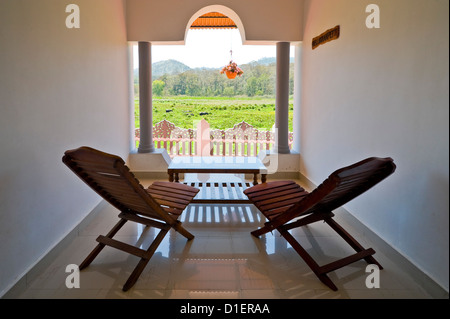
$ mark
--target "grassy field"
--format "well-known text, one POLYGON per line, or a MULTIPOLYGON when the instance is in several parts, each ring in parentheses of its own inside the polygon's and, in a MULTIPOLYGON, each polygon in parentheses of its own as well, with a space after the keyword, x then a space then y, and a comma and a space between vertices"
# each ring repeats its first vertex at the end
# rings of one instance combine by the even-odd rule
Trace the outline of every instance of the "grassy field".
MULTIPOLYGON (((226 129, 231 128, 236 124, 244 121, 261 130, 270 130, 275 122, 275 98, 258 98, 234 97, 230 98, 220 97, 208 98, 210 97, 184 97, 157 98, 153 97, 153 123, 155 124, 165 119, 171 122, 181 128, 193 128, 193 123, 204 118, 210 125, 212 129, 226 129)), ((135 99, 135 125, 139 128, 139 100, 135 99)), ((292 101, 291 99, 289 115, 290 119, 289 131, 292 131, 292 101)))

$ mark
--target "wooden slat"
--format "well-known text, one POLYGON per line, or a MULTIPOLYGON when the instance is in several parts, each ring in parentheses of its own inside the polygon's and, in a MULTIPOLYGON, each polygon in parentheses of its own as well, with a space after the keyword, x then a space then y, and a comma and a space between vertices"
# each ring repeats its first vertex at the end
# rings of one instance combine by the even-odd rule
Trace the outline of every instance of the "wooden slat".
POLYGON ((245 194, 244 196, 243 192, 245 189, 245 187, 243 183, 236 183, 236 185, 235 190, 236 188, 236 193, 239 199, 244 199, 245 194))
POLYGON ((146 251, 125 243, 100 235, 97 239, 98 242, 108 246, 110 246, 120 250, 134 255, 141 258, 148 259, 148 255, 146 251))
POLYGON ((173 208, 184 210, 186 206, 191 202, 189 201, 184 201, 182 202, 178 201, 174 201, 170 199, 164 198, 154 197, 154 199, 158 204, 173 208))
POLYGON ((299 194, 289 194, 291 195, 286 195, 269 199, 267 200, 255 202, 253 203, 258 206, 265 209, 271 209, 275 207, 279 207, 281 205, 295 204, 298 203, 303 200, 303 198, 307 195, 299 194))
MULTIPOLYGON (((124 184, 123 186, 124 179, 118 180, 114 180, 109 178, 105 178, 97 176, 92 176, 92 175, 88 177, 90 180, 94 182, 100 186, 105 186, 116 187, 116 186, 120 187, 121 183, 123 188, 124 184)), ((129 190, 132 188, 128 187, 125 189, 129 190)))
POLYGON ((230 183, 231 188, 233 192, 233 198, 236 199, 240 199, 239 196, 239 188, 237 183, 230 183))
POLYGON ((116 173, 117 175, 117 171, 115 167, 109 165, 109 162, 108 164, 96 162, 85 160, 81 160, 73 159, 72 157, 71 161, 74 165, 86 171, 95 172, 105 172, 113 174, 116 173))
POLYGON ((192 196, 177 194, 172 193, 165 191, 167 192, 165 192, 161 190, 151 189, 147 189, 148 193, 155 198, 165 198, 169 200, 176 201, 181 203, 188 202, 192 199, 192 196))
POLYGON ((281 187, 274 189, 272 192, 268 190, 263 191, 255 193, 248 194, 247 196, 253 200, 254 201, 259 201, 272 198, 274 197, 281 196, 292 193, 300 194, 301 193, 307 194, 307 193, 304 189, 300 187, 296 187, 289 185, 290 186, 281 187))
POLYGON ((303 193, 305 192, 297 191, 296 190, 292 192, 286 191, 288 192, 277 193, 274 195, 266 195, 266 196, 259 199, 257 201, 252 198, 252 200, 253 200, 259 204, 257 205, 261 205, 261 206, 286 200, 296 199, 294 200, 299 201, 307 194, 303 193))
POLYGON ((200 183, 201 191, 204 198, 207 198, 207 191, 208 189, 206 183, 200 183))
POLYGON ((303 190, 300 186, 294 183, 283 184, 278 182, 271 182, 269 183, 259 184, 246 190, 245 189, 245 194, 250 198, 257 200, 259 196, 263 196, 272 194, 276 193, 280 191, 300 189, 303 190))
POLYGON ((192 203, 228 203, 232 204, 243 203, 250 203, 244 192, 246 189, 252 187, 251 183, 245 182, 246 183, 230 182, 215 182, 211 183, 193 182, 185 182, 186 185, 200 189, 200 191, 197 195, 192 201, 192 203))
POLYGON ((125 205, 135 210, 139 210, 144 211, 152 210, 145 202, 141 201, 134 201, 129 199, 131 198, 124 196, 116 196, 118 195, 114 196, 117 200, 121 202, 125 205))
POLYGON ((216 183, 209 183, 209 187, 208 187, 210 192, 210 196, 211 200, 215 200, 216 198, 216 187, 218 187, 218 184, 216 183))
POLYGON ((226 199, 225 196, 226 193, 224 189, 224 185, 223 183, 219 183, 218 185, 219 193, 219 198, 226 199))
POLYGON ((179 183, 162 182, 156 181, 149 187, 155 188, 155 189, 159 187, 159 188, 166 189, 166 192, 169 188, 171 193, 176 193, 183 194, 194 195, 199 192, 197 191, 199 190, 194 187, 183 184, 179 183))
POLYGON ((188 200, 188 201, 198 193, 184 194, 171 192, 170 189, 163 190, 159 189, 152 188, 148 188, 147 191, 151 196, 159 196, 173 199, 175 202, 175 200, 184 201, 188 200))
POLYGON ((281 214, 285 212, 293 206, 293 204, 290 205, 282 206, 275 208, 273 208, 269 210, 265 210, 258 208, 265 217, 270 220, 281 214))
POLYGON ((156 201, 161 205, 162 205, 173 208, 184 210, 185 208, 189 203, 190 202, 179 203, 169 200, 167 200, 163 198, 155 198, 156 201))
POLYGON ((292 194, 296 194, 300 195, 302 192, 301 190, 297 189, 288 189, 288 190, 277 192, 262 194, 261 195, 259 194, 247 195, 248 197, 252 199, 252 201, 256 202, 260 202, 287 195, 292 194))
POLYGON ((179 216, 183 213, 184 210, 176 209, 177 208, 166 207, 162 207, 164 211, 165 211, 169 214, 174 215, 178 217, 179 216))
POLYGON ((123 213, 123 212, 119 214, 119 217, 131 221, 143 224, 149 226, 161 229, 168 230, 170 229, 170 225, 146 218, 141 217, 133 214, 127 213, 123 213))
POLYGON ((226 187, 228 196, 230 200, 233 199, 234 199, 234 195, 233 190, 230 183, 226 183, 225 185, 226 187))
POLYGON ((321 273, 327 273, 336 270, 354 262, 364 258, 372 255, 376 252, 371 248, 361 251, 349 256, 319 267, 318 272, 321 273))

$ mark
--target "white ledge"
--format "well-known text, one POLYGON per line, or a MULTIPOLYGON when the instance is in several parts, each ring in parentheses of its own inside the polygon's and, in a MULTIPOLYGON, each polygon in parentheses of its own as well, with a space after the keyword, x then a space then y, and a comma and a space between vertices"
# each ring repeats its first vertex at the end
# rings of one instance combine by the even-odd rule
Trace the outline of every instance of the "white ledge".
POLYGON ((168 166, 172 160, 165 149, 157 149, 153 152, 149 153, 129 153, 127 164, 132 172, 156 172, 160 173, 162 172, 167 173, 168 166))

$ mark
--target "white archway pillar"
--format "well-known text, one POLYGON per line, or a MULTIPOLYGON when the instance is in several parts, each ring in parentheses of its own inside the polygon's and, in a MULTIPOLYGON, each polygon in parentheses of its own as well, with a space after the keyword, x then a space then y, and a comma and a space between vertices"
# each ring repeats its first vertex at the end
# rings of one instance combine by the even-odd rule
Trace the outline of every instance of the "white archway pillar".
POLYGON ((293 132, 294 136, 293 141, 292 151, 300 153, 301 145, 301 132, 300 128, 301 122, 301 104, 302 82, 302 43, 295 45, 295 58, 294 81, 294 94, 293 117, 293 132))
POLYGON ((139 108, 140 114, 139 118, 140 124, 140 140, 138 149, 138 153, 151 153, 155 151, 153 140, 152 109, 152 74, 151 51, 151 42, 139 42, 138 46, 139 50, 139 108))
POLYGON ((276 45, 277 64, 276 69, 276 96, 275 119, 276 138, 275 145, 275 152, 282 154, 290 154, 289 143, 289 76, 290 54, 290 42, 278 42, 276 45))

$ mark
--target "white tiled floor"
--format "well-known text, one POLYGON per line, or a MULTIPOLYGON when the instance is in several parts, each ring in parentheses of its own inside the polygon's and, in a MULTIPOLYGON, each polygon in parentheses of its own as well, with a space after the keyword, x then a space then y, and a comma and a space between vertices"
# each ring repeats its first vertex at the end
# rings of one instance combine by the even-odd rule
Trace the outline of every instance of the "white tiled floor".
MULTIPOLYGON (((277 232, 267 234, 258 239, 250 235, 251 231, 257 229, 264 221, 261 214, 251 205, 196 205, 189 206, 181 220, 185 228, 196 236, 191 242, 172 230, 163 241, 133 288, 124 293, 121 288, 140 259, 107 246, 87 269, 81 271, 80 288, 67 289, 66 284, 66 265, 79 264, 95 246, 97 235, 105 235, 118 220, 118 211, 109 204, 85 227, 63 252, 56 256, 52 263, 37 276, 17 298, 126 298, 227 299, 303 299, 307 298, 320 299, 330 298, 335 299, 373 298, 378 299, 415 298, 426 299, 431 298, 421 287, 387 256, 364 238, 358 237, 358 231, 343 223, 343 227, 358 239, 363 246, 373 248, 378 252, 373 256, 385 267, 380 273, 380 289, 367 289, 365 282, 368 275, 365 271, 367 264, 363 260, 328 274, 339 290, 335 292, 322 284, 301 258, 277 232)), ((318 262, 322 264, 353 253, 352 249, 324 223, 316 223, 291 232, 318 262)), ((155 235, 154 230, 129 222, 114 238, 146 249, 155 235)), ((140 181, 146 186, 152 181, 140 181)))

